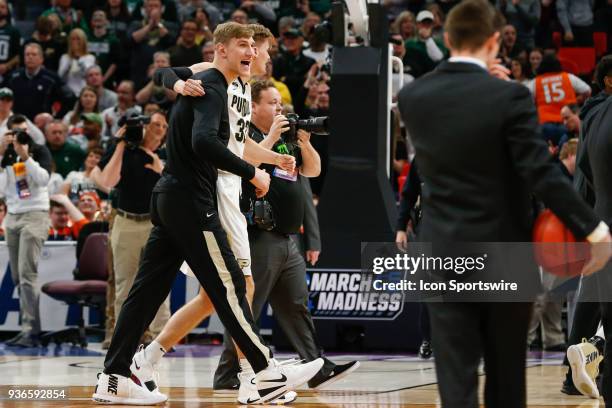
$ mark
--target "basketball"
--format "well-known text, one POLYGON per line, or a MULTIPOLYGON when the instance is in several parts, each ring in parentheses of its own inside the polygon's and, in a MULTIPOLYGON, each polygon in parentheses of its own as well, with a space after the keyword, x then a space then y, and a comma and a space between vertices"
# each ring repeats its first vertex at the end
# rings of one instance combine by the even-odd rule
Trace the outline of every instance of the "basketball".
POLYGON ((533 235, 534 249, 536 261, 545 271, 561 277, 571 277, 579 275, 585 263, 590 257, 589 246, 584 242, 578 242, 573 234, 553 212, 547 209, 540 213, 536 220, 533 231, 533 235))

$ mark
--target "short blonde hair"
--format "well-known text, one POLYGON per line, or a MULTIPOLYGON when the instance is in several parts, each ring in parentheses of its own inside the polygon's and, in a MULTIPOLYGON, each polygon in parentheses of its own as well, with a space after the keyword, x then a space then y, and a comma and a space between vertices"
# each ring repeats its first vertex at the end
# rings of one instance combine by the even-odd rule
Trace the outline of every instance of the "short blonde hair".
POLYGON ((569 140, 564 144, 563 145, 559 154, 559 158, 560 160, 564 160, 571 156, 575 156, 577 153, 578 142, 579 142, 578 138, 573 138, 569 140))
POLYGON ((274 40, 275 37, 273 35, 269 29, 264 26, 260 24, 248 24, 247 27, 253 31, 253 38, 255 42, 261 42, 267 39, 270 40, 274 40))
POLYGON ((227 22, 218 25, 214 32, 213 36, 213 40, 215 45, 220 44, 228 44, 231 39, 246 38, 251 38, 254 34, 253 29, 249 25, 245 25, 234 22, 227 22))

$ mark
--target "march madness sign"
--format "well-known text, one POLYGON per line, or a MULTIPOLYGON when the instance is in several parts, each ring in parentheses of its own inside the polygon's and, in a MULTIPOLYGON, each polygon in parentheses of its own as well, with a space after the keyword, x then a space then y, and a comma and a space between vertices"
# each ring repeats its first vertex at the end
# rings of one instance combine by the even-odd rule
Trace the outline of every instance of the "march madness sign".
POLYGON ((405 294, 401 292, 392 292, 376 290, 374 286, 374 280, 399 281, 403 278, 404 273, 397 271, 389 272, 383 277, 359 270, 319 269, 307 269, 307 281, 310 294, 309 299, 309 306, 312 316, 316 318, 389 320, 393 320, 399 316, 403 309, 405 294))

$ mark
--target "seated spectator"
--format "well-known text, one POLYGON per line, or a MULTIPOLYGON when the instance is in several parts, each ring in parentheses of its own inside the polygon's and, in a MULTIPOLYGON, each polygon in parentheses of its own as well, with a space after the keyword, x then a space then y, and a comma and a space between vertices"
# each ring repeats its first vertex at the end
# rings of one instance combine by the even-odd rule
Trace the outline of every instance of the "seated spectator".
POLYGON ((404 41, 412 39, 416 37, 416 26, 415 17, 413 13, 409 11, 402 11, 397 17, 393 23, 391 27, 391 32, 399 33, 402 37, 404 41))
POLYGON ((582 47, 589 47, 593 45, 593 0, 556 0, 556 9, 559 22, 563 29, 564 37, 563 35, 564 45, 582 47))
POLYGON ((435 67, 444 57, 446 50, 442 43, 438 42, 432 37, 434 16, 430 11, 425 10, 418 13, 417 18, 417 36, 406 41, 406 62, 415 69, 411 73, 413 76, 418 77, 434 69, 435 67))
MULTIPOLYGON (((42 132, 44 139, 44 132, 47 125, 48 124, 54 120, 53 116, 48 113, 44 112, 36 115, 34 119, 34 123, 38 129, 42 132)), ((46 139, 45 137, 43 144, 47 143, 46 142, 46 139)))
POLYGON ((102 112, 102 116, 104 121, 104 125, 102 134, 104 138, 111 138, 115 135, 119 128, 118 123, 119 119, 125 114, 127 110, 132 109, 137 112, 141 112, 141 108, 135 102, 135 87, 133 82, 125 80, 120 82, 116 89, 118 97, 116 105, 107 109, 102 112))
POLYGON ((75 239, 72 234, 72 230, 69 226, 70 219, 67 211, 63 204, 61 204, 53 200, 50 200, 49 216, 51 224, 49 228, 48 236, 47 240, 52 241, 70 241, 75 239))
POLYGON ((111 90, 104 87, 104 80, 101 67, 97 65, 93 65, 86 70, 86 82, 87 86, 95 90, 98 97, 98 108, 100 112, 117 104, 117 94, 111 90))
POLYGON ((240 5, 240 9, 247 13, 248 21, 259 23, 267 27, 273 27, 277 19, 276 14, 272 7, 270 5, 268 1, 254 0, 241 0, 240 5))
POLYGON ((555 146, 561 146, 566 138, 566 130, 562 123, 561 108, 566 105, 575 104, 589 96, 591 92, 590 86, 574 75, 563 71, 559 61, 554 55, 546 55, 538 69, 538 74, 535 79, 529 81, 527 85, 533 95, 538 111, 539 122, 542 126, 542 133, 546 141, 555 146))
POLYGON ((201 50, 202 62, 212 62, 214 58, 214 43, 211 41, 207 41, 202 45, 201 50))
MULTIPOLYGON (((209 2, 204 0, 177 0, 177 9, 180 21, 184 21, 188 19, 194 18, 197 22, 199 26, 203 24, 207 27, 210 32, 218 23, 222 22, 223 17, 219 9, 209 2)), ((199 39, 197 44, 201 44, 201 39, 199 39)))
POLYGON ((45 133, 47 144, 56 167, 56 171, 64 178, 72 171, 76 171, 80 169, 83 164, 85 157, 85 152, 76 144, 67 141, 67 125, 59 120, 54 120, 46 126, 45 133))
MULTIPOLYGON (((0 88, 0 135, 3 135, 8 129, 7 125, 9 118, 14 115, 13 109, 13 92, 8 88, 0 88)), ((38 144, 43 145, 45 144, 45 140, 44 135, 41 130, 34 125, 29 119, 25 118, 27 125, 28 132, 33 141, 38 144)))
POLYGON ((304 19, 300 28, 304 37, 308 39, 311 34, 313 30, 317 25, 321 23, 321 18, 318 14, 313 12, 309 12, 304 19))
POLYGON ((538 70, 541 63, 544 55, 542 50, 538 48, 534 48, 536 49, 531 50, 529 54, 529 77, 532 78, 536 76, 537 74, 537 70, 538 70))
MULTIPOLYGON (((403 61, 406 54, 406 50, 404 40, 400 34, 395 33, 390 35, 390 42, 393 48, 393 56, 399 58, 403 61)), ((394 64, 392 74, 392 92, 394 99, 400 88, 400 73, 398 68, 394 64)), ((413 81, 414 81, 414 77, 409 73, 412 71, 412 67, 406 64, 404 64, 402 73, 404 86, 405 85, 413 81)))
POLYGON ((578 142, 579 142, 578 138, 570 138, 563 146, 559 154, 559 159, 562 165, 561 168, 564 173, 568 179, 572 180, 575 173, 576 165, 576 161, 578 142))
POLYGON ((72 0, 55 0, 54 5, 49 9, 43 12, 42 16, 56 15, 62 24, 61 29, 64 33, 70 33, 74 28, 79 28, 86 31, 88 29, 86 21, 81 17, 83 13, 79 13, 75 8, 72 8, 72 0))
POLYGON ((7 75, 15 68, 19 65, 19 60, 21 41, 21 35, 18 29, 11 25, 9 8, 8 5, 7 0, 0 0, 0 44, 2 47, 2 52, 0 52, 0 82, 3 82, 3 77, 7 75))
POLYGON ((581 124, 580 113, 580 107, 576 104, 570 104, 565 106, 561 110, 561 117, 564 125, 567 130, 569 139, 579 138, 581 124))
POLYGON ((64 116, 63 121, 68 127, 68 136, 70 137, 80 135, 83 133, 83 119, 82 115, 86 113, 91 113, 98 112, 98 96, 95 90, 91 87, 85 86, 81 92, 73 110, 69 112, 64 116))
POLYGON ((530 49, 534 47, 535 43, 535 29, 539 22, 541 14, 540 0, 496 0, 497 6, 504 16, 508 24, 513 26, 516 30, 518 43, 523 47, 530 49))
POLYGON ((444 43, 444 34, 445 14, 440 5, 436 3, 432 3, 427 6, 427 10, 431 12, 434 16, 433 26, 432 31, 432 37, 437 41, 444 43))
MULTIPOLYGON (((98 146, 89 149, 87 156, 84 162, 84 166, 82 171, 73 171, 68 174, 61 188, 61 193, 68 195, 72 201, 78 200, 80 193, 84 191, 93 191, 97 188, 93 180, 90 178, 92 170, 97 166, 104 154, 104 149, 98 146)), ((109 190, 103 190, 103 192, 107 194, 109 190)))
POLYGON ((47 187, 49 195, 56 194, 60 192, 63 184, 64 183, 64 179, 61 175, 56 172, 56 168, 55 163, 52 163, 51 170, 47 187))
POLYGON ((248 16, 246 12, 246 11, 243 10, 239 8, 233 11, 230 18, 231 21, 241 24, 248 24, 249 22, 248 16))
POLYGON ((296 26, 296 22, 294 18, 291 16, 284 16, 279 19, 278 24, 278 36, 279 42, 281 41, 284 35, 288 30, 292 29, 296 26))
POLYGON ((14 71, 8 80, 8 87, 14 92, 14 109, 19 112, 25 115, 31 120, 40 112, 59 113, 63 112, 52 112, 52 106, 56 101, 65 104, 73 97, 70 89, 66 88, 62 80, 53 72, 44 67, 44 59, 42 47, 36 43, 30 43, 25 48, 24 67, 14 71))
POLYGON ((313 59, 320 65, 328 63, 330 59, 331 45, 327 43, 331 38, 331 32, 326 26, 318 26, 317 28, 313 27, 310 33, 307 37, 309 41, 309 46, 303 52, 305 56, 313 59))
POLYGON ((120 38, 127 37, 128 28, 131 21, 131 16, 127 6, 127 0, 107 0, 104 9, 106 15, 109 21, 109 30, 115 33, 120 38))
MULTIPOLYGON (((402 12, 409 9, 410 3, 417 3, 410 0, 384 0, 382 3, 385 8, 387 12, 387 16, 390 21, 397 19, 402 12)), ((417 7, 417 10, 410 10, 413 12, 419 11, 417 7)))
POLYGON ((197 24, 196 43, 199 47, 200 46, 205 43, 213 40, 213 33, 212 31, 213 27, 210 21, 209 16, 205 9, 201 7, 199 7, 193 12, 192 17, 197 24))
POLYGON ((76 207, 72 202, 68 196, 63 194, 56 194, 49 197, 51 201, 61 204, 66 210, 71 222, 70 229, 72 237, 76 240, 83 226, 95 220, 97 214, 100 208, 101 201, 97 194, 93 191, 87 191, 80 194, 76 207))
MULTIPOLYGON (((179 22, 176 3, 176 0, 161 0, 159 9, 161 12, 160 18, 165 21, 172 22, 179 22)), ((129 10, 131 11, 131 17, 132 21, 141 21, 145 19, 147 15, 147 10, 148 5, 147 0, 127 0, 129 10)))
POLYGON ((521 84, 526 85, 529 81, 527 74, 529 69, 527 64, 522 62, 520 59, 512 59, 511 64, 511 68, 512 80, 521 84))
POLYGON ((25 43, 26 47, 30 43, 36 43, 40 45, 43 50, 45 65, 49 70, 56 72, 59 66, 59 61, 61 57, 65 52, 66 48, 66 34, 56 29, 52 18, 45 16, 41 16, 36 20, 35 30, 30 39, 25 43))
POLYGON ((87 151, 92 148, 99 146, 105 148, 108 140, 102 137, 103 120, 101 115, 95 112, 91 112, 82 114, 82 133, 77 135, 71 135, 69 140, 79 146, 82 150, 87 151))
POLYGON ((196 36, 198 29, 197 23, 193 20, 185 20, 182 25, 179 38, 176 44, 167 50, 170 56, 170 62, 171 66, 180 67, 185 67, 193 65, 200 62, 202 57, 200 50, 196 42, 196 36))
POLYGON ((67 53, 62 55, 59 66, 58 73, 75 95, 78 95, 86 84, 85 79, 85 73, 87 69, 95 64, 96 60, 94 55, 87 52, 87 38, 85 32, 80 29, 75 29, 70 32, 68 40, 68 48, 67 53))
POLYGON ((273 66, 273 76, 287 85, 294 99, 302 87, 306 78, 306 75, 311 67, 315 62, 312 58, 306 57, 303 53, 303 40, 302 33, 299 29, 293 28, 283 33, 282 41, 285 48, 274 61, 273 66))
POLYGON ((502 30, 502 42, 499 53, 499 56, 503 64, 510 68, 511 64, 511 59, 518 58, 524 60, 527 58, 525 49, 517 41, 517 32, 514 26, 507 24, 502 30))
POLYGON ((130 77, 135 83, 138 89, 142 88, 146 83, 147 73, 147 69, 153 61, 153 56, 155 52, 162 51, 175 44, 177 28, 173 22, 162 19, 162 4, 161 0, 144 0, 144 10, 145 14, 144 19, 131 22, 128 34, 132 44, 132 48, 130 56, 130 64, 131 68, 130 77))
POLYGON ((153 77, 154 72, 159 68, 170 67, 170 55, 166 52, 157 52, 154 57, 154 63, 150 68, 148 74, 150 80, 149 83, 136 94, 136 102, 141 105, 147 102, 152 102, 161 106, 163 110, 168 110, 176 98, 176 93, 161 86, 157 86, 154 84, 153 77))
POLYGON ((143 114, 147 116, 151 116, 152 114, 157 112, 159 111, 163 111, 160 106, 156 103, 151 102, 147 102, 144 106, 143 110, 143 114))
POLYGON ((88 39, 87 50, 95 56, 96 62, 103 71, 103 83, 111 83, 117 69, 117 65, 120 59, 120 44, 119 40, 113 32, 108 30, 109 23, 107 19, 106 14, 103 10, 97 10, 92 14, 91 21, 91 30, 88 39))

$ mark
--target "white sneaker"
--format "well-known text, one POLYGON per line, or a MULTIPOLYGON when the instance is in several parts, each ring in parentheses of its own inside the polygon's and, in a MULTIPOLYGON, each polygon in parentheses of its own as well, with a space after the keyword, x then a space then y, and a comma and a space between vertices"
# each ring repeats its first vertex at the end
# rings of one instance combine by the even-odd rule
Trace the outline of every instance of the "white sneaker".
MULTIPOLYGON (((238 395, 238 402, 243 405, 257 404, 261 404, 262 402, 255 383, 255 374, 252 372, 248 373, 239 372, 238 377, 240 384, 238 395)), ((298 394, 294 391, 290 391, 271 401, 268 401, 267 404, 283 405, 288 404, 296 400, 298 394)))
POLYGON ((140 386, 133 382, 130 378, 115 374, 108 375, 101 372, 98 376, 97 384, 92 398, 95 402, 105 404, 143 405, 154 405, 163 403, 167 400, 167 396, 158 392, 154 393, 145 388, 140 386))
POLYGON ((152 392, 159 392, 157 384, 159 376, 155 366, 148 361, 145 355, 145 350, 144 345, 141 344, 133 357, 130 369, 133 375, 139 381, 141 386, 145 387, 152 392))
POLYGON ((596 383, 596 379, 599 373, 599 365, 603 358, 598 351, 596 347, 584 338, 582 343, 570 346, 567 350, 567 357, 572 370, 572 378, 574 385, 582 394, 594 399, 599 398, 600 394, 596 383))
POLYGON ((266 369, 256 374, 255 381, 262 404, 264 402, 271 401, 288 392, 296 389, 308 381, 320 370, 324 363, 323 359, 319 358, 306 364, 281 364, 273 359, 270 360, 269 365, 266 369))

